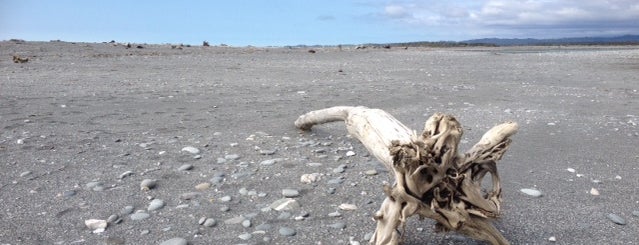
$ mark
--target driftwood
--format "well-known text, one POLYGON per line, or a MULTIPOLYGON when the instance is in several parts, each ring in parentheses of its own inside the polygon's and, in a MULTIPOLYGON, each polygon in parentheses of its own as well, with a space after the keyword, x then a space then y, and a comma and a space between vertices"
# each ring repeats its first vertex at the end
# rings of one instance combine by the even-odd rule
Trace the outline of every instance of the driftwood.
POLYGON ((417 215, 435 220, 439 231, 456 231, 469 237, 495 244, 510 244, 493 225, 490 221, 499 216, 501 199, 501 187, 496 165, 507 149, 511 141, 509 137, 516 133, 518 126, 515 122, 508 122, 495 126, 484 134, 480 141, 464 154, 456 152, 462 135, 462 128, 459 122, 452 116, 436 113, 426 121, 423 132, 418 135, 385 111, 363 107, 339 106, 305 113, 295 121, 295 126, 303 130, 309 130, 313 125, 336 121, 344 121, 349 133, 361 141, 366 148, 394 174, 395 182, 392 186, 383 186, 386 197, 381 206, 374 216, 377 226, 370 243, 375 244, 398 244, 402 242, 402 234, 405 223, 410 216, 417 215), (488 173, 492 178, 492 187, 488 190, 482 190, 482 180, 488 173))

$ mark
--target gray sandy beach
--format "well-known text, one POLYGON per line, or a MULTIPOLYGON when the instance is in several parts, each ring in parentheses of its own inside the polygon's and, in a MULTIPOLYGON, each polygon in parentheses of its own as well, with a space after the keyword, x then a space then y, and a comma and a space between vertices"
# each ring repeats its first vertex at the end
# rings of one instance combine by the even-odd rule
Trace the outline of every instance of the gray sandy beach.
MULTIPOLYGON (((0 48, 0 244, 158 244, 169 241, 198 244, 365 244, 376 227, 372 217, 384 198, 382 183, 394 181, 387 170, 338 122, 314 127, 309 133, 298 130, 292 124, 298 116, 308 111, 339 105, 359 105, 386 110, 412 129, 421 130, 426 119, 437 111, 454 115, 464 127, 461 150, 469 149, 491 126, 513 119, 521 126, 508 152, 498 165, 503 189, 502 217, 494 223, 512 244, 639 244, 639 48, 635 46, 580 46, 502 47, 357 49, 353 47, 301 48, 261 48, 253 47, 142 45, 129 48, 117 43, 21 42, 3 41, 0 48), (108 221, 106 228, 88 227, 85 221, 92 219, 108 221), (521 189, 539 190, 541 196, 526 195, 521 189), (13 63, 12 55, 30 59, 25 63, 13 63)), ((404 234, 405 244, 485 244, 453 233, 435 233, 433 220, 410 219, 404 234)))

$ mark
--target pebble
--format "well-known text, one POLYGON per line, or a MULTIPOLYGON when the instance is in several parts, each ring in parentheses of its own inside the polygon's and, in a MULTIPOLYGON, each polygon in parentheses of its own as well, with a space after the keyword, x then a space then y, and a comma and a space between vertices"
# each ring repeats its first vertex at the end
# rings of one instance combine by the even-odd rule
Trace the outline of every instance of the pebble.
POLYGON ((291 198, 294 197, 298 197, 300 195, 298 190, 294 189, 283 189, 282 191, 282 195, 285 197, 291 198))
POLYGON ((226 212, 230 211, 230 207, 226 206, 223 206, 218 209, 222 212, 226 212))
POLYGON ((276 150, 260 150, 260 154, 265 155, 271 155, 275 154, 276 150))
POLYGON ((87 219, 89 220, 85 220, 85 224, 87 227, 87 228, 91 229, 93 233, 99 233, 104 232, 107 226, 107 222, 106 220, 92 219, 87 219))
POLYGON ((127 171, 119 175, 119 179, 122 179, 129 176, 134 174, 134 172, 132 171, 127 171))
POLYGON ((29 171, 25 171, 24 173, 23 171, 20 175, 20 177, 24 177, 31 174, 33 172, 29 171))
POLYGON ((592 195, 596 196, 600 195, 599 191, 597 189, 593 188, 591 188, 590 193, 592 195))
POLYGON ((633 210, 632 215, 639 217, 639 211, 634 211, 633 210))
POLYGON ((323 165, 322 163, 314 162, 310 162, 312 163, 307 163, 307 166, 312 167, 318 167, 323 165))
POLYGON ((193 165, 191 164, 184 164, 177 169, 180 171, 187 171, 193 169, 193 165))
POLYGON ((266 223, 262 223, 264 224, 261 224, 255 227, 256 230, 261 231, 267 231, 271 229, 271 225, 266 223))
POLYGON ((164 241, 158 245, 187 245, 188 243, 189 242, 185 239, 180 237, 177 237, 164 241))
POLYGON ((108 222, 106 223, 117 223, 121 222, 121 220, 117 214, 112 214, 114 215, 109 216, 106 221, 108 222))
POLYGON ((238 217, 231 218, 224 221, 225 224, 238 224, 242 223, 245 219, 243 216, 236 216, 238 217))
POLYGON ((140 186, 141 190, 146 191, 147 191, 156 187, 157 183, 157 180, 151 179, 145 179, 141 182, 140 186))
POLYGON ((626 220, 621 217, 615 214, 611 213, 606 216, 611 220, 611 221, 619 225, 626 225, 626 220))
POLYGON ((337 223, 329 225, 329 227, 337 229, 344 229, 346 226, 346 224, 342 222, 337 222, 337 223))
POLYGON ((289 211, 295 209, 300 208, 300 204, 294 199, 290 198, 285 198, 274 201, 269 207, 274 210, 281 211, 289 211))
POLYGON ((356 210, 357 208, 357 206, 353 204, 343 203, 338 206, 340 209, 349 211, 356 210))
POLYGON ((67 191, 63 191, 62 196, 66 198, 69 198, 75 195, 76 193, 76 191, 72 190, 65 190, 67 191))
POLYGON ((221 202, 228 202, 232 200, 232 197, 227 195, 228 196, 224 196, 219 199, 221 202))
POLYGON ((269 160, 264 160, 260 162, 260 165, 264 165, 267 166, 275 164, 278 161, 275 159, 267 159, 269 160))
POLYGON ((321 179, 320 174, 318 173, 313 173, 309 174, 303 174, 300 179, 301 182, 304 183, 309 184, 317 181, 321 179))
POLYGON ((252 227, 251 226, 252 224, 250 220, 248 219, 244 219, 246 220, 242 221, 242 226, 246 228, 252 227))
POLYGON ((285 220, 289 219, 292 215, 291 213, 287 212, 283 212, 276 218, 279 220, 285 220))
POLYGON ((207 218, 205 217, 201 217, 198 221, 199 226, 200 225, 203 225, 207 218))
POLYGON ((199 154, 200 152, 200 150, 199 149, 192 146, 187 146, 181 149, 181 151, 183 151, 193 154, 199 154))
POLYGON ((123 215, 127 215, 133 213, 134 209, 134 207, 132 206, 126 206, 120 210, 120 214, 123 215))
POLYGON ((340 184, 344 182, 344 179, 340 177, 336 178, 335 178, 328 181, 328 184, 340 184))
POLYGON ((551 242, 556 242, 557 240, 555 236, 552 236, 547 239, 551 242))
POLYGON ((222 164, 227 162, 228 161, 224 158, 219 157, 218 159, 217 157, 217 164, 222 164))
POLYGON ((279 234, 283 236, 292 236, 296 235, 296 231, 294 229, 286 227, 281 227, 279 230, 279 234))
POLYGON ((328 216, 331 217, 340 217, 341 215, 341 213, 337 211, 331 213, 329 213, 328 216))
POLYGON ((145 212, 136 212, 130 216, 131 220, 142 220, 146 219, 150 217, 150 214, 149 214, 145 212))
POLYGON ((351 157, 351 156, 355 156, 357 154, 353 151, 348 151, 346 154, 346 156, 351 157))
POLYGON ((149 204, 148 208, 147 209, 148 211, 152 211, 160 209, 163 207, 164 207, 165 203, 163 200, 159 199, 153 199, 149 204))
POLYGON ((200 191, 203 191, 209 189, 211 185, 210 183, 206 182, 202 183, 201 183, 195 186, 195 190, 196 189, 200 191))
POLYGON ((94 182, 90 182, 85 185, 86 188, 89 189, 96 191, 100 191, 104 190, 104 185, 102 182, 98 181, 92 181, 94 182))
POLYGON ((575 173, 577 171, 575 169, 571 168, 567 168, 566 170, 571 173, 575 173))
POLYGON ((194 192, 187 192, 189 193, 184 193, 180 195, 180 199, 185 200, 191 200, 196 198, 199 197, 200 193, 194 192))
POLYGON ((373 169, 365 171, 365 174, 371 176, 377 175, 378 174, 377 170, 373 169))
POLYGON ((543 193, 537 190, 533 189, 523 188, 525 189, 521 189, 520 191, 528 195, 535 197, 539 197, 543 196, 543 193))
POLYGON ((217 221, 215 219, 211 218, 206 218, 202 224, 207 227, 212 227, 216 225, 217 223, 217 221))
POLYGON ((228 154, 230 155, 225 155, 225 157, 224 158, 228 160, 236 160, 240 158, 241 157, 237 154, 228 154))
POLYGON ((249 233, 245 233, 238 236, 238 237, 243 240, 248 240, 252 238, 252 235, 249 233))

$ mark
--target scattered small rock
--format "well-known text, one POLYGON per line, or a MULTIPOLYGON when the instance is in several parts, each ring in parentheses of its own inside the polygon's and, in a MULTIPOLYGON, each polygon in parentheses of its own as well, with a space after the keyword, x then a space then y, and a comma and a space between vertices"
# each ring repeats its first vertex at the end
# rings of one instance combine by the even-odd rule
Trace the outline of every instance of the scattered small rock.
POLYGON ((525 189, 521 189, 520 191, 528 195, 535 197, 539 197, 543 196, 543 193, 540 191, 533 189, 523 188, 525 189))
POLYGON ((120 214, 123 215, 127 215, 133 213, 134 209, 134 207, 132 206, 126 206, 120 210, 120 214))
POLYGON ((130 217, 131 220, 142 220, 146 219, 150 217, 150 214, 149 214, 145 212, 137 212, 133 214, 130 217))
POLYGON ((201 151, 197 148, 192 146, 187 146, 181 149, 181 151, 183 151, 193 154, 199 154, 200 152, 201 151))
POLYGON ((236 216, 238 217, 231 218, 224 221, 225 224, 238 224, 242 223, 245 219, 243 216, 236 216))
POLYGON ((176 237, 162 242, 160 245, 187 245, 188 243, 189 242, 185 239, 180 237, 176 237))
POLYGON ((210 188, 211 184, 207 182, 203 182, 205 183, 201 183, 195 186, 195 189, 201 191, 202 191, 206 190, 210 188))
POLYGON ((283 236, 292 236, 296 235, 296 231, 294 229, 286 227, 281 227, 279 230, 279 234, 283 236))
POLYGON ((266 223, 262 223, 264 224, 257 225, 255 228, 256 230, 261 231, 267 231, 271 229, 271 225, 266 223))
POLYGON ((107 221, 105 220, 93 219, 89 219, 84 221, 87 228, 91 229, 93 233, 99 233, 104 232, 107 226, 107 221))
POLYGON ((163 207, 164 207, 165 203, 163 200, 159 199, 153 199, 149 204, 148 208, 147 209, 148 211, 152 211, 160 209, 163 207))
POLYGON ((243 240, 248 240, 252 238, 252 235, 249 233, 244 233, 240 235, 237 237, 243 240))
POLYGON ((180 195, 180 199, 185 200, 191 200, 196 198, 199 197, 200 193, 196 192, 187 192, 189 193, 184 193, 180 195))
POLYGON ((556 242, 557 240, 555 236, 552 236, 547 239, 551 242, 556 242))
POLYGON ((346 226, 346 224, 342 222, 337 222, 337 223, 329 225, 329 227, 337 229, 344 229, 346 226))
POLYGON ((206 218, 202 224, 207 227, 212 227, 216 225, 217 223, 217 221, 215 219, 211 218, 206 218))
POLYGON ((365 174, 371 176, 373 176, 378 174, 377 170, 373 169, 372 169, 365 171, 365 174))
POLYGON ((226 155, 224 158, 228 160, 236 160, 240 158, 240 156, 236 154, 228 154, 230 155, 226 155))
POLYGON ((134 172, 132 171, 127 171, 119 175, 119 179, 124 179, 124 178, 134 174, 134 172))
POLYGON ((141 182, 140 186, 141 190, 145 191, 149 191, 151 189, 155 188, 157 184, 157 180, 151 179, 145 179, 141 182))
POLYGON ((252 224, 250 220, 248 219, 244 219, 246 220, 242 221, 242 226, 246 228, 252 227, 251 226, 252 224))
POLYGON ((282 191, 282 195, 285 197, 291 198, 294 197, 298 197, 300 195, 298 190, 294 189, 283 189, 282 191))
POLYGON ((320 174, 318 173, 313 173, 309 174, 303 174, 300 179, 301 182, 304 183, 309 184, 317 181, 321 179, 320 174))
POLYGON ((300 207, 299 203, 294 199, 290 198, 285 198, 274 201, 269 207, 274 210, 281 211, 288 211, 296 209, 300 207))
POLYGON ((615 214, 611 213, 606 216, 611 220, 611 221, 619 225, 625 225, 627 224, 625 220, 621 217, 615 214))
POLYGON ((221 202, 228 202, 232 200, 232 197, 227 195, 228 196, 224 196, 219 199, 221 202))
POLYGON ((193 165, 191 164, 184 164, 177 169, 180 171, 187 171, 193 169, 193 165))
POLYGON ((597 189, 593 188, 591 188, 590 193, 592 195, 596 196, 600 195, 599 191, 597 189))
POLYGON ((340 209, 349 211, 356 210, 357 208, 357 206, 353 204, 343 203, 338 206, 340 209))
POLYGON ((348 151, 346 154, 346 156, 351 157, 351 156, 355 156, 357 154, 353 151, 348 151))

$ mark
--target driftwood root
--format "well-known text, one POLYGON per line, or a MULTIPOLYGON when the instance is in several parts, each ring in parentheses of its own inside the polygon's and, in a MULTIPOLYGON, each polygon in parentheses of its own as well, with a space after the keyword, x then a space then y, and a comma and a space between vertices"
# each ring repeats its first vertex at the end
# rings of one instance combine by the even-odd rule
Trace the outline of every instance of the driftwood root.
POLYGON ((458 153, 458 147, 463 131, 461 125, 453 116, 436 113, 427 120, 422 133, 417 135, 383 110, 360 107, 339 106, 310 112, 299 117, 295 124, 300 129, 309 130, 313 125, 336 121, 345 121, 347 130, 362 142, 366 148, 394 174, 395 182, 392 186, 384 186, 385 199, 373 218, 378 223, 370 244, 400 244, 403 238, 400 232, 409 217, 415 215, 436 220, 438 229, 444 231, 456 231, 467 236, 499 245, 510 244, 492 224, 490 220, 499 217, 502 198, 500 181, 496 163, 501 159, 511 143, 510 137, 518 131, 518 125, 513 122, 507 122, 496 126, 485 133, 477 144, 463 154, 458 153), (482 187, 482 180, 490 174, 492 187, 485 191, 482 187))

